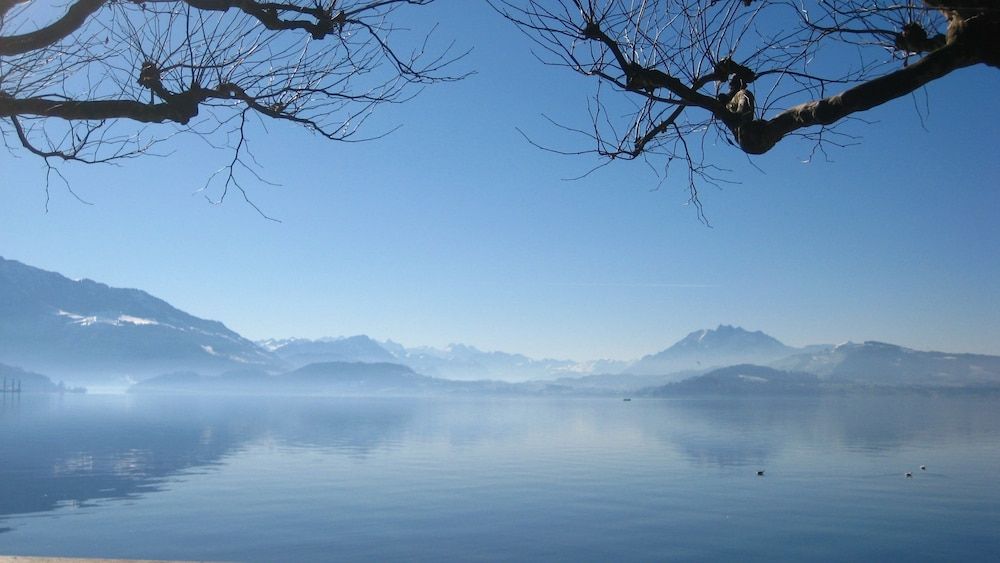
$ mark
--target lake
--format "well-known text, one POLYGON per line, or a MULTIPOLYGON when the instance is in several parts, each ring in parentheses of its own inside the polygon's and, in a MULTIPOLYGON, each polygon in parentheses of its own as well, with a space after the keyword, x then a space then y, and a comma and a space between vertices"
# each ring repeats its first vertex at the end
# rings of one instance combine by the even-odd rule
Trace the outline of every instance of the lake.
POLYGON ((275 561, 375 560, 382 561, 598 561, 653 560, 996 561, 1000 555, 1000 404, 998 398, 912 396, 678 400, 593 398, 201 398, 116 395, 22 395, 0 403, 0 555, 275 561))

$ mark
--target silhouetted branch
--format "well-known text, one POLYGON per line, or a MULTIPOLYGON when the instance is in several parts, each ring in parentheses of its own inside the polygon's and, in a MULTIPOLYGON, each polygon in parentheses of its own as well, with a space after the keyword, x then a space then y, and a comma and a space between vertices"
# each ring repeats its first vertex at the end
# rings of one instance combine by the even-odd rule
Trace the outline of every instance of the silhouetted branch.
MULTIPOLYGON (((295 124, 334 141, 362 140, 360 128, 380 105, 407 102, 424 84, 460 79, 447 71, 462 54, 429 47, 434 29, 417 36, 395 27, 392 22, 405 17, 400 8, 428 5, 432 0, 290 0, 278 3, 249 0, 76 0, 67 7, 47 4, 47 0, 0 0, 0 134, 9 129, 23 149, 46 160, 88 163, 110 162, 146 153, 152 145, 182 130, 217 139, 209 144, 233 151, 238 162, 246 150, 247 111, 263 119, 295 124)), ((246 193, 236 177, 226 183, 246 193)))
MULTIPOLYGON (((583 133, 595 143, 594 153, 612 159, 663 158, 665 171, 674 160, 686 161, 692 177, 711 182, 701 154, 696 155, 686 138, 713 130, 747 154, 764 154, 788 136, 799 136, 820 144, 833 143, 827 133, 852 116, 911 93, 959 68, 981 63, 1000 68, 1000 8, 994 0, 927 0, 922 3, 895 3, 882 0, 639 0, 489 0, 491 5, 541 47, 544 64, 567 68, 612 88, 598 88, 591 104, 591 131, 583 133)), ((687 182, 693 202, 697 202, 697 185, 687 182)))
MULTIPOLYGON (((80 0, 70 6, 65 15, 55 22, 42 28, 24 34, 9 36, 0 36, 0 56, 8 56, 19 55, 43 49, 55 43, 64 39, 79 29, 90 16, 106 4, 107 0, 80 0)), ((27 1, 17 2, 8 0, 5 6, 0 7, 0 18, 16 5, 27 1)))

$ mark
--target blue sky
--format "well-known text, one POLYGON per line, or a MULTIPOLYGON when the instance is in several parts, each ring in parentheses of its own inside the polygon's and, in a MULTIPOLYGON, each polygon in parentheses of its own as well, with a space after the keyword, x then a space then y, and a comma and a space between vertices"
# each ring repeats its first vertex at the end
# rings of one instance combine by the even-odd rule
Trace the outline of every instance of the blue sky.
POLYGON ((712 152, 740 184, 702 191, 711 229, 699 223, 679 176, 661 185, 641 163, 617 163, 579 181, 563 181, 588 170, 596 161, 545 154, 527 144, 514 127, 541 141, 578 149, 583 142, 560 134, 540 116, 585 121, 591 82, 541 65, 531 55, 529 42, 482 3, 440 2, 419 13, 422 19, 441 22, 438 33, 474 50, 459 66, 478 73, 463 82, 433 86, 410 103, 382 110, 373 126, 403 126, 387 138, 360 144, 330 143, 297 129, 273 125, 251 138, 266 175, 282 187, 253 186, 252 199, 282 223, 265 221, 236 196, 215 207, 194 193, 226 158, 191 137, 174 146, 170 157, 135 160, 118 167, 70 167, 65 171, 76 192, 95 205, 82 205, 56 184, 46 214, 42 164, 26 155, 0 154, 0 255, 71 276, 144 289, 195 315, 220 320, 250 338, 365 334, 410 345, 442 345, 452 342, 549 357, 629 359, 661 349, 693 330, 722 323, 760 329, 792 345, 876 339, 924 349, 1000 353, 1000 227, 995 217, 1000 209, 1000 119, 982 111, 982 99, 1000 88, 1000 73, 983 68, 961 70, 927 89, 930 111, 922 126, 910 98, 866 113, 874 125, 851 124, 846 130, 864 136, 861 145, 830 151, 832 162, 803 162, 811 147, 793 140, 752 160, 723 146, 712 152))

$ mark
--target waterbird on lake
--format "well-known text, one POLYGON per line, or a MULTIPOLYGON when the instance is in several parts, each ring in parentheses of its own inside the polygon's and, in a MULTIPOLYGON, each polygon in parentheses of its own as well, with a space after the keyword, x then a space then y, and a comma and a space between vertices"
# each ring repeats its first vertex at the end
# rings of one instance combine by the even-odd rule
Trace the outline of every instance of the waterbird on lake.
POLYGON ((911 472, 906 472, 905 475, 906 478, 912 478, 912 476, 913 476, 911 472))
POLYGON ((762 470, 758 470, 756 473, 757 476, 764 476, 764 473, 766 473, 762 470))
POLYGON ((925 465, 921 465, 920 468, 922 470, 926 470, 926 466, 925 465))

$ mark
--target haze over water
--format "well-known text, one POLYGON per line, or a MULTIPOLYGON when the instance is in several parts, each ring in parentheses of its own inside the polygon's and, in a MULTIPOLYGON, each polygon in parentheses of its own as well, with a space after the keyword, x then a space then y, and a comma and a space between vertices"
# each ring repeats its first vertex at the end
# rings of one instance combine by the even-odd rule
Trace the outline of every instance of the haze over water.
POLYGON ((1000 415, 995 398, 915 396, 678 400, 437 398, 183 398, 121 395, 25 396, 0 405, 0 554, 267 561, 292 560, 896 560, 989 561, 1000 553, 1000 415))

